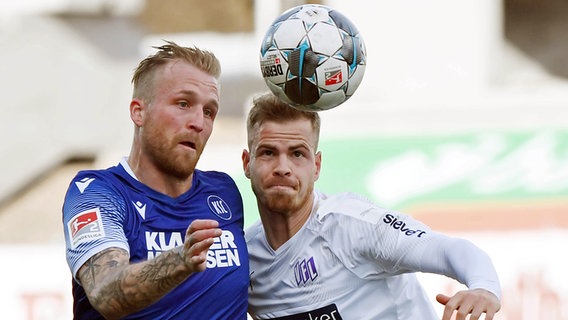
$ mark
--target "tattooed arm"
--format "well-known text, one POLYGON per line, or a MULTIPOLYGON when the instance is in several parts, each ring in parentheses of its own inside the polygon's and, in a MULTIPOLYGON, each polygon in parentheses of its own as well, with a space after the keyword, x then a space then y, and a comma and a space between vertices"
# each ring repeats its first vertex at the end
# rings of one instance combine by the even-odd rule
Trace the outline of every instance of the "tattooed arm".
POLYGON ((91 305, 107 319, 121 318, 129 314, 142 309, 158 300, 193 273, 205 270, 206 266, 206 255, 209 248, 213 243, 214 238, 221 236, 221 231, 218 227, 218 222, 213 220, 196 220, 187 228, 184 245, 165 252, 151 260, 133 264, 129 263, 129 255, 124 249, 110 248, 97 253, 86 262, 78 271, 78 278, 86 293, 91 305))

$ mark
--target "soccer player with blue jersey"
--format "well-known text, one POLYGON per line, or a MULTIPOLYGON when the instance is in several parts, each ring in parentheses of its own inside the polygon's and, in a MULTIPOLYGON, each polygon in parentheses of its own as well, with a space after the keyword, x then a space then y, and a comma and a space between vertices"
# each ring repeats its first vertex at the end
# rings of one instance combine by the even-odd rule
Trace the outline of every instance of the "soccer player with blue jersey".
POLYGON ((141 61, 133 75, 133 97, 130 103, 130 116, 134 124, 134 136, 130 155, 109 169, 80 171, 70 183, 63 206, 63 224, 65 232, 67 260, 73 276, 74 319, 247 319, 248 258, 243 229, 243 208, 241 196, 232 178, 223 172, 197 170, 196 165, 212 132, 214 121, 219 109, 219 91, 220 63, 212 53, 196 48, 182 47, 169 41, 152 55, 141 61))
POLYGON ((436 273, 456 279, 469 288, 450 296, 440 294, 435 298, 445 306, 442 319, 477 320, 484 313, 486 320, 491 320, 500 308, 500 286, 498 277, 489 256, 469 241, 444 235, 434 231, 424 224, 406 215, 382 208, 361 196, 353 193, 325 194, 314 189, 314 185, 320 174, 322 156, 318 149, 320 119, 317 113, 297 110, 284 103, 270 93, 255 98, 247 119, 248 150, 243 151, 242 158, 245 175, 250 179, 260 214, 260 221, 245 230, 249 253, 251 280, 249 292, 249 313, 256 319, 302 320, 307 319, 408 320, 413 319, 430 320, 439 318, 413 272, 436 273))

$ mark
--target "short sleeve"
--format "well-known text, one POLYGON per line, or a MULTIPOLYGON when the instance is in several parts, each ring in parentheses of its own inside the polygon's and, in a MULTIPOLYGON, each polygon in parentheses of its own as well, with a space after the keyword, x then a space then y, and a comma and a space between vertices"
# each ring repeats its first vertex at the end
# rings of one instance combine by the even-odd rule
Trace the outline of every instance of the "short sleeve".
POLYGON ((81 266, 93 255, 107 248, 116 247, 130 251, 124 230, 126 207, 124 198, 117 189, 105 181, 103 176, 86 173, 79 173, 71 182, 66 194, 63 206, 63 223, 66 246, 66 255, 68 264, 74 277, 81 266))

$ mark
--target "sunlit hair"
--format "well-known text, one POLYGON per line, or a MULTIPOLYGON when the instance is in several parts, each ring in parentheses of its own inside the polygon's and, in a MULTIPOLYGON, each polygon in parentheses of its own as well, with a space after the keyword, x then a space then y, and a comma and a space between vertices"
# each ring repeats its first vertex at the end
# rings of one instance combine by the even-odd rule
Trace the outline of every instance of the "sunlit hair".
POLYGON ((318 112, 301 111, 292 107, 271 93, 265 93, 255 97, 253 100, 252 106, 248 114, 247 123, 247 140, 249 149, 251 148, 255 136, 258 132, 259 127, 265 122, 270 121, 281 123, 304 118, 310 121, 316 137, 315 146, 316 151, 318 145, 321 122, 318 112))
POLYGON ((157 71, 165 65, 176 60, 186 62, 196 67, 219 80, 221 73, 221 66, 219 61, 213 53, 209 51, 200 49, 196 47, 182 47, 171 41, 166 41, 166 44, 154 48, 158 50, 155 54, 149 56, 141 61, 135 70, 132 78, 133 90, 133 98, 141 99, 149 103, 152 101, 154 90, 154 77, 157 71))

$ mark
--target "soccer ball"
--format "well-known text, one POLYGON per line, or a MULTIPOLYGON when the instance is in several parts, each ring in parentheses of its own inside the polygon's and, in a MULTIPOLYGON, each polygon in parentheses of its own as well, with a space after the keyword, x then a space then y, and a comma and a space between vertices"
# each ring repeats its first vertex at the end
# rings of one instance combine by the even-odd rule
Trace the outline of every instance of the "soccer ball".
POLYGON ((366 50, 362 37, 352 22, 338 11, 324 5, 306 4, 289 9, 280 15, 271 25, 263 39, 260 51, 260 65, 263 77, 269 89, 278 97, 298 109, 309 111, 322 111, 337 107, 352 96, 362 80, 366 65, 366 50))

